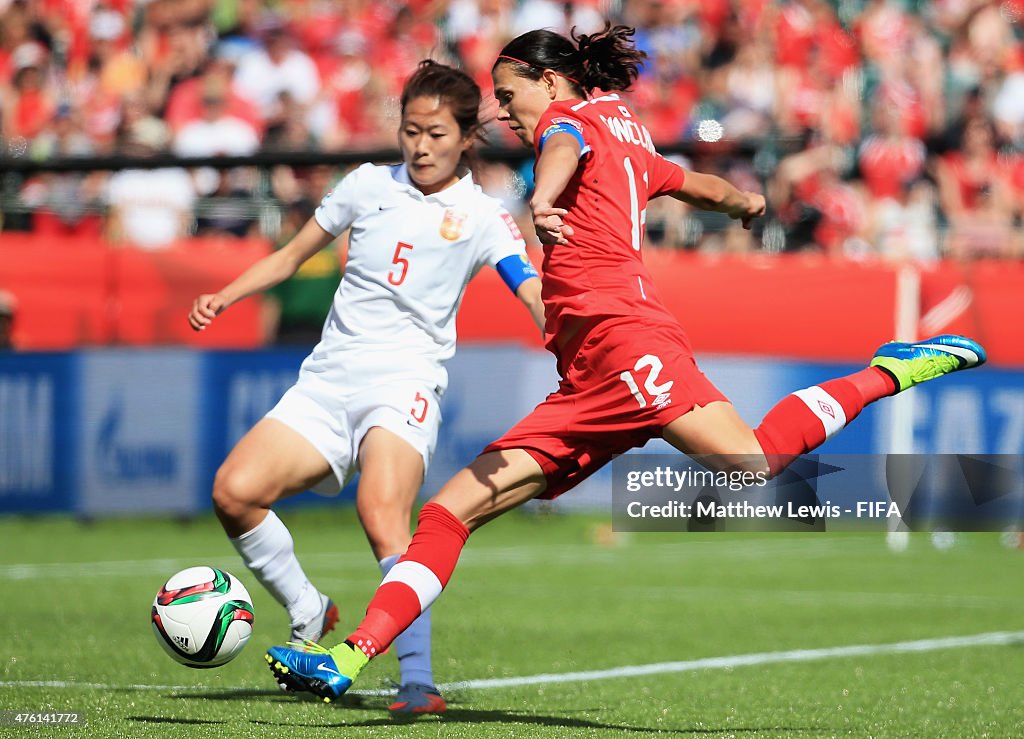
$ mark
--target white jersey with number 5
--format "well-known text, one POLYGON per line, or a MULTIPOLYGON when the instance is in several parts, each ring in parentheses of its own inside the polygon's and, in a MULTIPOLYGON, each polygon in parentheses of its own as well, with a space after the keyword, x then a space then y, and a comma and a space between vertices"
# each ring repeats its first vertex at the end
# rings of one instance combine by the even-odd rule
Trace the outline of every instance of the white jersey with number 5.
POLYGON ((455 353, 455 317, 467 284, 483 265, 493 266, 510 255, 526 258, 521 234, 498 200, 484 194, 468 174, 452 186, 426 197, 411 183, 405 165, 381 166, 366 164, 351 172, 325 197, 314 215, 320 226, 335 236, 351 228, 349 251, 345 271, 319 343, 302 366, 300 377, 314 375, 330 384, 361 384, 374 378, 416 377, 432 382, 442 393, 448 382, 443 363, 455 353))

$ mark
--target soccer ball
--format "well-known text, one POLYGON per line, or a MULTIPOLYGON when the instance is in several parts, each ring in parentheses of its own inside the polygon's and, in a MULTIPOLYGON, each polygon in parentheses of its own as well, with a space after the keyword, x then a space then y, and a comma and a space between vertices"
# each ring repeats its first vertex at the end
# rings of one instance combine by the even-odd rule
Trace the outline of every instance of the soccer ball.
POLYGON ((223 665, 239 654, 249 640, 253 628, 254 612, 249 594, 241 582, 223 570, 206 566, 187 568, 172 576, 155 596, 151 613, 151 622, 158 641, 171 658, 184 665, 195 668, 209 668, 223 665))

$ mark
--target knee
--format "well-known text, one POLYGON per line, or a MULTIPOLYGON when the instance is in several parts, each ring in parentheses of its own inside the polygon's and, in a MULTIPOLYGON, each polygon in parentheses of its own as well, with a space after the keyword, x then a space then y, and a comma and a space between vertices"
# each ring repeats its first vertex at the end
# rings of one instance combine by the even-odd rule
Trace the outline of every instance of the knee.
POLYGON ((269 506, 273 501, 266 500, 265 490, 261 490, 253 475, 242 469, 232 465, 226 464, 220 467, 215 477, 212 494, 213 505, 218 515, 223 519, 233 520, 242 517, 250 511, 256 508, 269 506))

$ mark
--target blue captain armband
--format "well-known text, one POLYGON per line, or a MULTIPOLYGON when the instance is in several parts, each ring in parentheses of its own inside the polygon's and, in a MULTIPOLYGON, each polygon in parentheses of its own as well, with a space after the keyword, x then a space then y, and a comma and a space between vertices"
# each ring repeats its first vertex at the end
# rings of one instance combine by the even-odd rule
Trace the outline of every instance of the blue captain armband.
POLYGON ((592 150, 586 143, 578 124, 573 121, 571 122, 567 119, 553 119, 552 123, 545 130, 541 136, 538 149, 542 150, 545 144, 550 137, 559 133, 565 133, 574 137, 580 145, 580 157, 592 150))
POLYGON ((540 276, 536 270, 525 255, 513 255, 501 259, 496 265, 496 270, 509 289, 515 294, 519 286, 528 279, 540 276))

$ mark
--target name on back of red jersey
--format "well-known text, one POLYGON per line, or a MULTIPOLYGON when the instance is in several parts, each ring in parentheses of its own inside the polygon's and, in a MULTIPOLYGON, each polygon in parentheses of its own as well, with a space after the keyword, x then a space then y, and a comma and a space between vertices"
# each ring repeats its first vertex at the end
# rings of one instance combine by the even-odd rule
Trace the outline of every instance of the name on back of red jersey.
POLYGON ((652 154, 656 153, 652 138, 647 128, 631 119, 628 109, 623 106, 619 106, 620 112, 627 115, 620 117, 600 115, 600 119, 620 142, 634 144, 640 146, 652 154))

